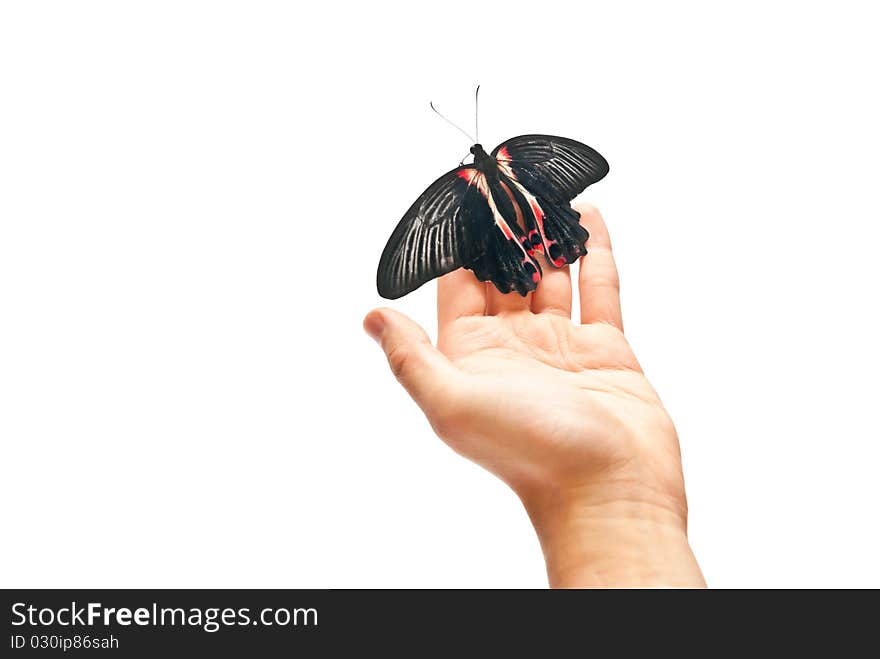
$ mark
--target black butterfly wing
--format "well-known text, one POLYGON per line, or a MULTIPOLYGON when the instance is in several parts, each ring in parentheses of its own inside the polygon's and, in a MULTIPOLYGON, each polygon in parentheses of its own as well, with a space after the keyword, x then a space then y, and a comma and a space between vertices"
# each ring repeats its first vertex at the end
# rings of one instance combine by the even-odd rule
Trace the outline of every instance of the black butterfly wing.
POLYGON ((609 166, 604 157, 591 147, 568 138, 544 135, 523 135, 507 140, 493 150, 492 155, 501 164, 506 164, 521 183, 534 194, 554 203, 569 202, 587 187, 603 178, 609 172, 609 166))
POLYGON ((501 180, 507 187, 516 205, 520 208, 526 232, 521 241, 532 256, 537 253, 543 254, 547 263, 556 268, 560 268, 575 261, 587 252, 585 244, 589 236, 588 231, 579 223, 580 215, 576 210, 572 209, 568 201, 554 202, 531 192, 517 179, 506 165, 499 163, 499 175, 501 180))
POLYGON ((579 223, 579 213, 571 208, 570 201, 591 184, 600 180, 609 172, 609 165, 602 155, 587 145, 567 138, 543 135, 523 135, 503 142, 492 153, 496 160, 501 177, 512 191, 522 209, 527 232, 527 241, 534 251, 543 252, 548 263, 557 268, 572 263, 586 253, 586 244, 589 234, 579 223))
POLYGON ((536 289, 542 275, 541 266, 534 257, 534 253, 522 228, 518 222, 518 212, 516 198, 509 195, 501 180, 478 174, 476 180, 483 185, 489 207, 493 215, 493 227, 488 233, 485 252, 471 263, 466 263, 464 267, 472 270, 477 278, 482 281, 491 281, 499 291, 506 294, 515 291, 523 296, 536 289))
POLYGON ((487 237, 492 226, 492 215, 485 197, 476 184, 478 172, 472 164, 454 169, 441 177, 425 190, 405 214, 390 237, 381 257, 377 274, 377 286, 379 294, 386 299, 396 299, 411 292, 430 280, 452 271, 479 258, 485 252, 487 237))

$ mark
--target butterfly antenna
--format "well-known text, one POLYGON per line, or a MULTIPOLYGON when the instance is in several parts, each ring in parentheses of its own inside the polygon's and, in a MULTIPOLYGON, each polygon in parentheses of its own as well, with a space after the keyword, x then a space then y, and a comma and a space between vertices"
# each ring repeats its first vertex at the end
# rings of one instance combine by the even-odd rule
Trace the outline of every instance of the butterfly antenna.
POLYGON ((475 139, 463 129, 443 115, 436 109, 432 102, 429 102, 430 106, 433 111, 445 121, 455 128, 461 132, 473 142, 471 143, 476 143, 475 139))
POLYGON ((479 95, 480 85, 477 85, 475 93, 475 124, 476 142, 479 143, 479 95))

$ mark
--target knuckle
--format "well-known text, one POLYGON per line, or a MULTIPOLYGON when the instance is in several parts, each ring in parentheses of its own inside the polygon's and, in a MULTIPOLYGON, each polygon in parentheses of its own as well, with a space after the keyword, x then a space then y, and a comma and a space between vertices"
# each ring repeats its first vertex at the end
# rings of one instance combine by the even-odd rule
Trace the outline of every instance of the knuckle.
POLYGON ((397 345, 389 349, 387 353, 387 357, 390 368, 392 372, 398 379, 402 378, 412 360, 412 352, 406 345, 397 345))
POLYGON ((620 288, 620 282, 619 277, 616 271, 610 272, 599 278, 594 282, 594 286, 607 288, 619 292, 620 288))
POLYGON ((606 289, 617 292, 620 292, 620 281, 619 274, 615 268, 600 270, 596 269, 589 271, 584 270, 582 275, 579 279, 581 286, 590 289, 606 289))

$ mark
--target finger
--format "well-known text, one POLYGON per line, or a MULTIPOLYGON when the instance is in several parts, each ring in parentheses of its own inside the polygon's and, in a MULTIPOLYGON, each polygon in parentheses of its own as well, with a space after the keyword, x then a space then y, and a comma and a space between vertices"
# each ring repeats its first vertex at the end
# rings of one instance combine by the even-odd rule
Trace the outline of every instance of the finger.
POLYGON ((407 316, 387 308, 372 310, 364 319, 364 327, 368 334, 378 342, 386 354, 391 370, 414 400, 429 415, 446 399, 449 386, 459 375, 458 371, 445 356, 433 346, 424 330, 407 316))
POLYGON ((558 269, 546 264, 546 258, 542 264, 544 275, 532 297, 531 308, 534 313, 548 313, 558 315, 570 319, 572 310, 572 286, 569 266, 558 269))
POLYGON ((497 315, 504 312, 515 312, 528 311, 531 305, 532 293, 522 296, 515 291, 508 293, 502 293, 492 284, 487 284, 487 315, 497 315))
POLYGON ((461 268, 442 277, 438 281, 437 307, 438 311, 438 324, 441 330, 450 323, 462 317, 484 315, 486 310, 486 284, 480 281, 468 270, 461 268))
POLYGON ((597 209, 588 205, 581 205, 576 208, 581 214, 580 222, 591 233, 587 244, 588 254, 580 259, 579 280, 579 293, 582 324, 605 322, 623 330, 623 326, 619 294, 619 281, 617 269, 612 252, 609 233, 602 217, 597 209))

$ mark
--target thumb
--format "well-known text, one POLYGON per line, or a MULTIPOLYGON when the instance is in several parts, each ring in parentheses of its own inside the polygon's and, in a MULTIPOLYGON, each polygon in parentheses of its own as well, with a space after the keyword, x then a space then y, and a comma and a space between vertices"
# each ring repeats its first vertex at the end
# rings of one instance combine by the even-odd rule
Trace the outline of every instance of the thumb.
POLYGON ((391 370, 418 405, 427 412, 443 395, 458 372, 445 356, 433 346, 423 328, 406 316, 390 309, 382 308, 371 311, 364 320, 364 327, 367 333, 378 342, 386 354, 391 370))

